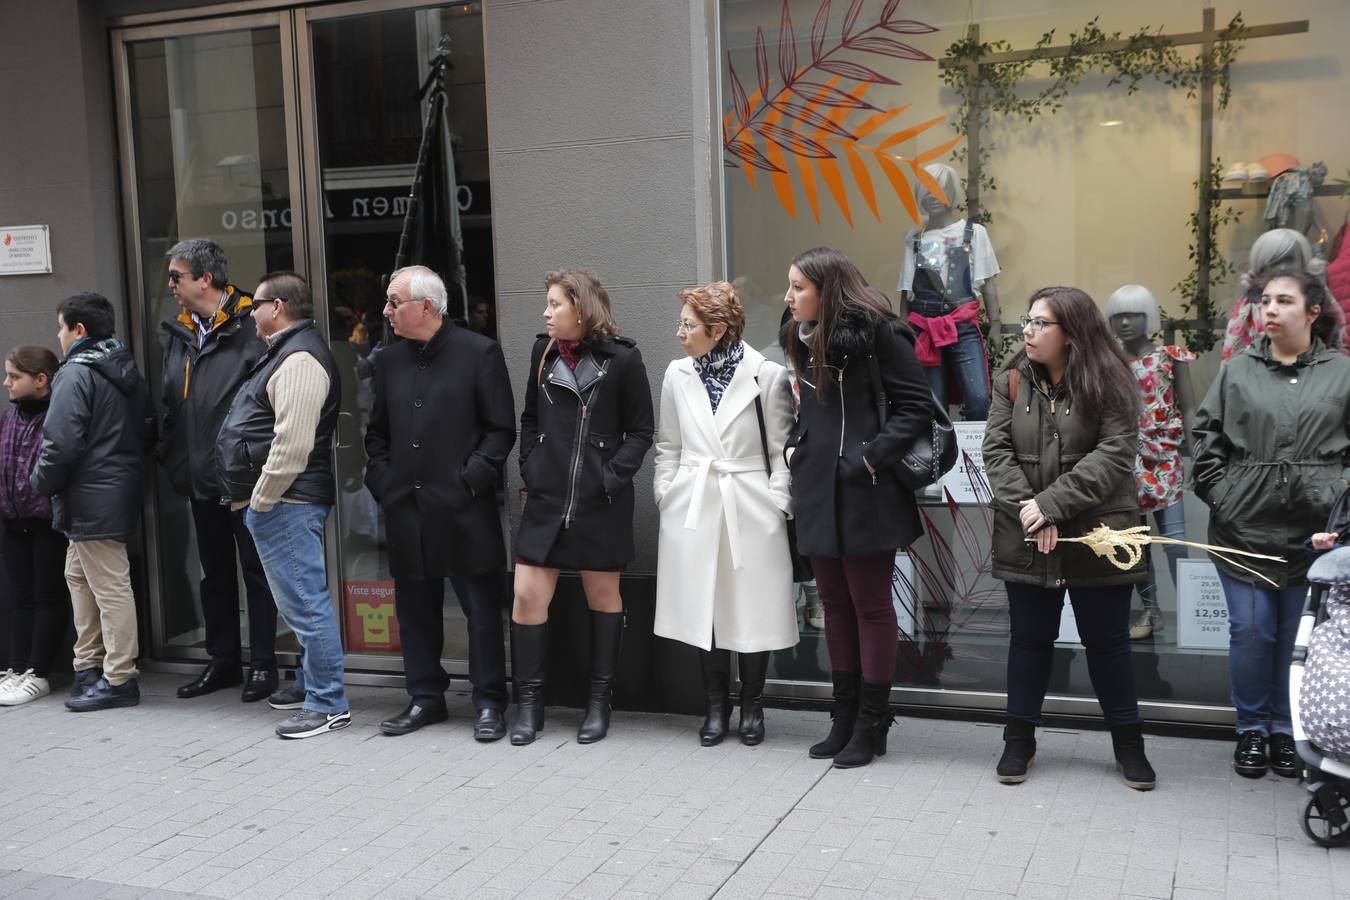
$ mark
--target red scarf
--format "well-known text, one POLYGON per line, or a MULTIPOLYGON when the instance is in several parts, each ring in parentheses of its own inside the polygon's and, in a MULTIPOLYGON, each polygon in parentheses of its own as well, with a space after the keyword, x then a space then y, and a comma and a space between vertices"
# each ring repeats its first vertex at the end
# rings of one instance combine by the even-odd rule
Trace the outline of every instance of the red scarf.
POLYGON ((582 340, 569 341, 558 339, 556 343, 560 356, 567 365, 573 370, 575 370, 581 359, 582 340))

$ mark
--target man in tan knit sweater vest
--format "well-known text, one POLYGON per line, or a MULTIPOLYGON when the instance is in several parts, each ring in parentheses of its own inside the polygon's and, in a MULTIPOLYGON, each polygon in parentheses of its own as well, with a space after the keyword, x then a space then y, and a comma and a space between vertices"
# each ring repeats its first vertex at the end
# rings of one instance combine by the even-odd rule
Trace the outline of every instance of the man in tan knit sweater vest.
POLYGON ((278 691, 269 701, 273 707, 297 710, 275 730, 282 738, 305 738, 347 727, 351 720, 343 683, 343 657, 340 634, 328 594, 323 549, 324 522, 335 498, 332 464, 332 441, 340 406, 340 379, 326 342, 315 326, 309 288, 301 277, 288 271, 265 275, 254 295, 254 321, 268 348, 237 393, 227 414, 217 449, 217 472, 223 497, 233 509, 244 509, 245 523, 253 537, 279 611, 302 645, 302 662, 294 689, 278 691))

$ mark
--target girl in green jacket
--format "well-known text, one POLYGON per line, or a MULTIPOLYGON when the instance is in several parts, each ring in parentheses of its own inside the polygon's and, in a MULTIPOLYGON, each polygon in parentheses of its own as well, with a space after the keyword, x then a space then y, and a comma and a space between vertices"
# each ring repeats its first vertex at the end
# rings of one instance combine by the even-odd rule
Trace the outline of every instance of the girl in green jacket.
POLYGON ((1224 364, 1197 414, 1193 476, 1195 494, 1210 507, 1209 544, 1282 557, 1286 561, 1243 560, 1264 578, 1214 557, 1229 609, 1230 675, 1238 738, 1233 764, 1239 774, 1256 779, 1270 768, 1287 778, 1297 775, 1298 764, 1292 732, 1288 678, 1295 636, 1305 595, 1309 560, 1301 545, 1309 534, 1322 531, 1333 503, 1345 488, 1350 454, 1350 359, 1327 344, 1334 322, 1326 312, 1333 303, 1320 279, 1301 270, 1281 270, 1271 275, 1261 289, 1260 306, 1265 335, 1224 364))

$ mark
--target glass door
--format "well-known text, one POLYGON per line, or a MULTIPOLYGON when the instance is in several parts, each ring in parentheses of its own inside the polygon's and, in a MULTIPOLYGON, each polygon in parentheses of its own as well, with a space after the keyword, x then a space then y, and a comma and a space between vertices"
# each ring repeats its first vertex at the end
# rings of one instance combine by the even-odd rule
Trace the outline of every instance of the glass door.
MULTIPOLYGON (((182 238, 207 238, 223 246, 229 260, 228 280, 250 295, 262 274, 270 270, 294 268, 302 255, 302 225, 291 202, 300 193, 290 15, 270 14, 212 21, 121 30, 113 35, 123 173, 126 240, 131 257, 132 323, 139 361, 157 399, 161 382, 164 324, 182 312, 168 287, 166 251, 182 238)), ((188 499, 175 493, 159 466, 146 499, 147 550, 157 656, 201 657, 204 634, 199 592, 200 569, 188 499)), ((278 650, 294 651, 294 640, 287 634, 278 644, 278 650)), ((247 647, 247 632, 240 612, 242 639, 247 647)))
MULTIPOLYGON (((392 9, 400 3, 359 3, 301 9, 295 15, 299 49, 301 119, 306 137, 304 166, 311 227, 309 264, 317 306, 327 311, 330 345, 343 376, 343 403, 336 460, 339 499, 335 518, 337 539, 329 554, 330 583, 342 617, 345 646, 361 668, 400 670, 401 654, 381 511, 363 484, 365 424, 372 408, 373 354, 387 334, 383 314, 386 280, 393 270, 404 229, 432 97, 422 93, 435 58, 448 58, 443 81, 446 116, 431 127, 415 216, 408 224, 406 264, 425 264, 439 273, 448 285, 450 317, 495 337, 495 297, 489 186, 482 11, 479 2, 392 9)), ((468 660, 466 622, 447 584, 444 655, 451 660, 468 660)))

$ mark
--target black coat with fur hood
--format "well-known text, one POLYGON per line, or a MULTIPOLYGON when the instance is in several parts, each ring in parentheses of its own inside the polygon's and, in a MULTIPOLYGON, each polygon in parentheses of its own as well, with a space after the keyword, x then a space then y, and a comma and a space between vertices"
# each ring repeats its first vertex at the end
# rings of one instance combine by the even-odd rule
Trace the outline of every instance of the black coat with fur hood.
MULTIPOLYGON (((887 319, 860 306, 844 306, 831 336, 828 359, 833 382, 817 393, 810 363, 797 373, 801 398, 798 420, 788 442, 798 549, 805 555, 837 558, 889 553, 910 544, 924 533, 913 494, 901 486, 893 471, 916 437, 931 432, 933 412, 932 394, 914 350, 912 333, 899 320, 887 319), (867 360, 874 354, 890 411, 884 427, 879 429, 878 407, 867 360)), ((810 360, 809 349, 794 329, 784 335, 797 344, 798 359, 810 360)))

